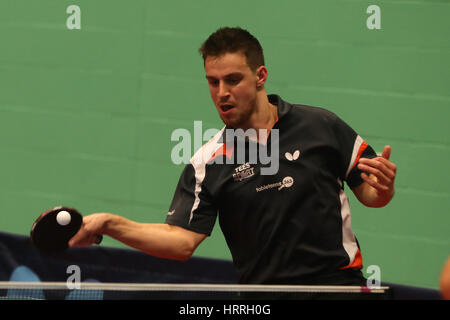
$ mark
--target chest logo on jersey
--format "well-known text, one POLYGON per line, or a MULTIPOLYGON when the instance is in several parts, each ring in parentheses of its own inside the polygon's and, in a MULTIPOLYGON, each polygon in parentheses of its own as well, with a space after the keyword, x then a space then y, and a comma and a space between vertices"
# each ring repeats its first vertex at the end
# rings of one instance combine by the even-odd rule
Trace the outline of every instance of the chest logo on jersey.
POLYGON ((279 191, 283 189, 284 188, 289 188, 294 184, 294 180, 292 177, 288 176, 285 176, 282 181, 277 182, 265 185, 258 187, 256 187, 256 192, 260 192, 266 190, 274 188, 277 188, 278 190, 279 191))
POLYGON ((234 181, 241 181, 245 179, 247 179, 251 177, 255 174, 254 168, 250 166, 250 163, 248 162, 236 168, 235 169, 235 173, 233 173, 233 177, 234 181))
POLYGON ((298 150, 294 150, 296 151, 292 154, 291 154, 288 152, 285 153, 285 156, 287 160, 292 161, 296 160, 298 159, 300 155, 300 151, 298 150))

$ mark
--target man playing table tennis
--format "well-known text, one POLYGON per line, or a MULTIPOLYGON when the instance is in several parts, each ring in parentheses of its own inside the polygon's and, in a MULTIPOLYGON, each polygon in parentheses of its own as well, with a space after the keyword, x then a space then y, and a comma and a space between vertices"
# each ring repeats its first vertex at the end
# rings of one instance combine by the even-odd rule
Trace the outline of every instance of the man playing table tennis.
POLYGON ((93 244, 98 234, 106 234, 124 243, 154 256, 182 260, 188 259, 203 240, 211 233, 217 217, 231 252, 240 283, 259 284, 366 285, 362 273, 362 257, 358 243, 352 231, 350 209, 344 189, 345 181, 360 202, 369 207, 384 207, 393 198, 396 167, 389 159, 391 148, 387 145, 380 156, 351 128, 334 114, 322 108, 290 104, 277 95, 267 95, 265 88, 268 72, 264 64, 263 51, 257 39, 241 28, 221 28, 211 35, 200 48, 212 100, 225 127, 193 156, 181 174, 165 224, 138 223, 111 213, 96 213, 85 217, 82 229, 70 241, 69 246, 85 246, 93 244), (277 171, 270 174, 262 174, 269 164, 259 161, 249 161, 247 157, 252 146, 273 150, 272 144, 278 145, 271 157, 277 160, 277 171), (244 136, 242 145, 246 156, 242 162, 237 161, 238 135, 230 137, 225 133, 232 129, 268 133, 268 135, 244 136))

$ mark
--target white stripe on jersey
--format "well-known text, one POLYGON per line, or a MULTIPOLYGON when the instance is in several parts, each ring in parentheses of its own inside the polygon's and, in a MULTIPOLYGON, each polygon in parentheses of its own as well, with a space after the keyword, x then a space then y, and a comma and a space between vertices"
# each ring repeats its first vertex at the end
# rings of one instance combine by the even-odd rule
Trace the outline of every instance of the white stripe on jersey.
POLYGON ((351 158, 348 168, 346 172, 345 178, 346 180, 350 172, 353 167, 361 146, 363 144, 364 140, 358 135, 355 141, 351 158))
POLYGON ((348 255, 350 259, 349 265, 354 261, 358 248, 355 235, 352 230, 351 215, 350 208, 347 196, 341 188, 340 193, 341 210, 342 224, 342 238, 343 246, 348 255))
POLYGON ((196 182, 195 187, 194 193, 195 197, 193 205, 190 212, 189 225, 193 217, 193 212, 197 209, 200 202, 199 195, 202 189, 202 184, 205 177, 206 169, 206 164, 212 156, 216 151, 223 147, 223 143, 219 143, 218 141, 223 134, 225 127, 223 127, 217 134, 200 148, 197 151, 190 160, 190 162, 194 169, 196 182))

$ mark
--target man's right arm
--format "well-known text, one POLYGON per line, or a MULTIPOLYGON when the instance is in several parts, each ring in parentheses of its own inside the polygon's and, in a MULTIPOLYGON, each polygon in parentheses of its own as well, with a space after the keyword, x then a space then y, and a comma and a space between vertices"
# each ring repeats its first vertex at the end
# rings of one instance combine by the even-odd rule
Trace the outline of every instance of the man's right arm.
POLYGON ((96 213, 84 217, 82 228, 69 242, 69 247, 81 247, 88 246, 94 243, 98 234, 105 234, 129 246, 144 252, 153 256, 164 258, 184 261, 190 258, 195 250, 201 242, 205 239, 207 235, 190 231, 180 227, 167 224, 145 223, 139 223, 114 214, 106 213, 96 213))

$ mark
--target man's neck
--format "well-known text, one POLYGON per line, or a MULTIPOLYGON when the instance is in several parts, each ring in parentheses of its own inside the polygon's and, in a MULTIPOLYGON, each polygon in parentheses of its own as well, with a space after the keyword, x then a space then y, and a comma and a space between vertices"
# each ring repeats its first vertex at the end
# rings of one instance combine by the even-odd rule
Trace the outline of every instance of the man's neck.
MULTIPOLYGON (((257 138, 258 142, 260 139, 265 140, 264 137, 259 137, 260 130, 267 133, 266 138, 278 119, 278 108, 274 105, 269 102, 266 92, 263 93, 261 93, 257 98, 255 111, 253 115, 249 118, 249 124, 246 128, 242 128, 244 131, 248 129, 255 129, 258 136, 257 138)), ((260 142, 265 143, 265 141, 260 141, 260 142)))

